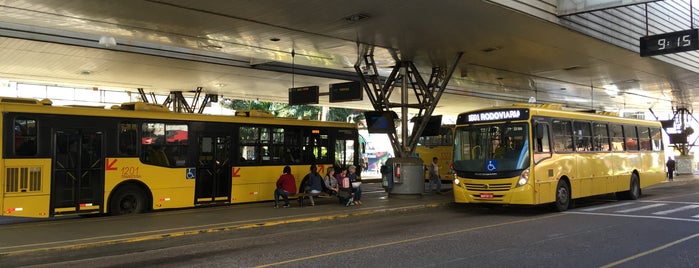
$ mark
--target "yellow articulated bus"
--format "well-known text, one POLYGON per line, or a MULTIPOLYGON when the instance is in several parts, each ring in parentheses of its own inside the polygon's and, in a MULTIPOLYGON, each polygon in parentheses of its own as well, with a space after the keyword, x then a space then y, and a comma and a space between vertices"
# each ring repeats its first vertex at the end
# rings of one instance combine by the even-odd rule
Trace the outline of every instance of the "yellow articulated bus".
POLYGON ((285 165, 289 165, 299 184, 311 164, 316 164, 320 173, 333 166, 357 165, 361 147, 358 143, 358 130, 355 124, 313 121, 257 116, 255 111, 239 111, 236 116, 221 116, 173 113, 161 105, 142 103, 127 103, 110 109, 81 107, 55 107, 30 99, 0 99, 2 135, 0 167, 4 175, 0 181, 0 216, 51 217, 62 215, 95 213, 128 214, 152 210, 193 207, 198 205, 239 203, 272 200, 276 182, 285 165))
POLYGON ((556 210, 563 211, 569 209, 572 199, 612 193, 623 199, 637 199, 641 194, 641 189, 661 182, 665 179, 663 149, 661 137, 661 126, 659 122, 621 118, 615 116, 562 110, 558 105, 533 106, 525 105, 517 105, 510 107, 498 107, 463 113, 458 116, 455 137, 453 166, 454 172, 454 198, 457 203, 521 205, 553 204, 556 210))
MULTIPOLYGON (((449 167, 451 166, 453 149, 453 135, 454 125, 442 125, 439 129, 438 135, 432 136, 423 136, 418 139, 418 143, 415 150, 415 154, 425 163, 426 167, 432 163, 434 157, 438 157, 438 165, 440 169, 441 181, 451 181, 453 177, 449 167)), ((425 178, 427 181, 430 175, 426 171, 425 178)))

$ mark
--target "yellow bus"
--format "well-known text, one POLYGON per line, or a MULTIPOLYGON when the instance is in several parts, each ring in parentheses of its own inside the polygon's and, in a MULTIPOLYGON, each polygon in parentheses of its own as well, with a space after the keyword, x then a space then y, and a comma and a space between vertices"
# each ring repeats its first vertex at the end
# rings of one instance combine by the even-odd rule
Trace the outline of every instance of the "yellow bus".
POLYGON ((592 113, 566 111, 555 105, 530 106, 526 105, 517 105, 510 107, 498 107, 463 113, 458 116, 455 132, 454 159, 454 197, 456 203, 529 205, 550 204, 559 212, 569 209, 572 199, 603 194, 616 193, 619 198, 636 199, 641 195, 641 189, 661 182, 665 179, 663 149, 660 123, 592 113))
MULTIPOLYGON (((451 182, 453 177, 449 167, 451 166, 453 149, 453 135, 454 125, 443 125, 439 128, 438 135, 432 136, 421 136, 418 141, 415 151, 416 156, 420 158, 426 166, 430 165, 434 157, 438 157, 438 163, 440 170, 441 180, 451 182)), ((429 179, 429 175, 426 171, 425 180, 429 179)))
POLYGON ((256 111, 243 111, 234 116, 221 116, 173 113, 161 105, 142 103, 127 103, 110 109, 82 107, 58 107, 47 105, 32 99, 0 99, 2 135, 0 169, 3 173, 0 195, 0 216, 51 217, 62 215, 97 213, 128 214, 154 210, 191 207, 212 204, 226 204, 272 200, 276 182, 285 165, 289 165, 298 183, 309 170, 310 164, 317 164, 320 173, 332 166, 357 165, 360 149, 356 124, 302 120, 257 116, 256 111))

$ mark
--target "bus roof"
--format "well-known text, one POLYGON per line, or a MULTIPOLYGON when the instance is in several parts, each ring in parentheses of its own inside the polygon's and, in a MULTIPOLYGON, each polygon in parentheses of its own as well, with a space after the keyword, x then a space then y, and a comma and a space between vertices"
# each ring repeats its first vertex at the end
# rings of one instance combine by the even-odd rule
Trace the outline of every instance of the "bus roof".
POLYGON ((314 126, 327 127, 358 128, 355 123, 336 122, 309 120, 301 120, 294 118, 288 118, 255 116, 264 112, 257 113, 253 112, 241 113, 235 116, 177 113, 170 111, 165 107, 159 104, 137 103, 129 103, 125 105, 118 105, 114 106, 110 109, 99 109, 94 107, 74 106, 53 106, 45 101, 38 101, 30 99, 16 99, 19 101, 13 101, 13 98, 3 98, 0 102, 0 112, 10 112, 44 114, 70 115, 92 117, 115 117, 122 118, 185 121, 224 122, 229 123, 248 123, 266 125, 314 126))
POLYGON ((660 126, 659 121, 654 121, 619 117, 617 114, 606 112, 596 112, 591 110, 585 111, 564 110, 561 105, 554 105, 548 104, 544 105, 526 104, 517 104, 510 106, 499 106, 475 110, 462 113, 457 117, 457 125, 510 121, 527 120, 534 116, 564 118, 576 120, 594 120, 608 122, 613 122, 623 124, 637 124, 653 126, 660 126))

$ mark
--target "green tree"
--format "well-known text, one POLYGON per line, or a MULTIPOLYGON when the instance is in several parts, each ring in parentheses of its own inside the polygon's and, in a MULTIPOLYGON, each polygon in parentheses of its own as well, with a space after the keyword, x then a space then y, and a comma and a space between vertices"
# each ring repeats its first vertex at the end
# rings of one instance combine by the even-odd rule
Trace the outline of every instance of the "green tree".
MULTIPOLYGON (((223 107, 235 110, 258 110, 270 112, 272 114, 276 117, 303 118, 308 118, 314 120, 321 120, 320 115, 322 111, 322 106, 298 105, 293 105, 291 106, 287 104, 252 100, 235 100, 224 101, 222 105, 223 107)), ((346 122, 357 123, 364 118, 363 112, 362 110, 342 108, 336 108, 330 107, 328 114, 328 121, 346 122)))

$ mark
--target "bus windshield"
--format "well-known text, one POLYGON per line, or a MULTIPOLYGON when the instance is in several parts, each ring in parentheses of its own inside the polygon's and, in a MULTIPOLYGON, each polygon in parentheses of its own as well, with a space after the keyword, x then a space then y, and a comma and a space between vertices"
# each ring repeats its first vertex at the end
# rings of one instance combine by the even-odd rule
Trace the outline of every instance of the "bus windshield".
POLYGON ((455 139, 453 159, 454 159, 453 165, 455 172, 471 176, 484 175, 490 177, 494 176, 501 177, 507 177, 514 173, 528 168, 530 164, 528 125, 527 123, 500 123, 474 126, 464 126, 456 128, 455 133, 455 139))

